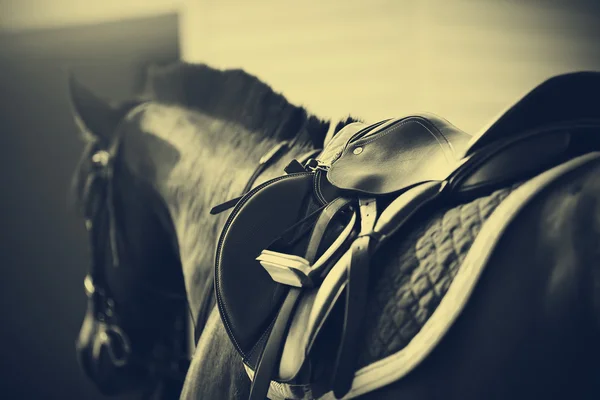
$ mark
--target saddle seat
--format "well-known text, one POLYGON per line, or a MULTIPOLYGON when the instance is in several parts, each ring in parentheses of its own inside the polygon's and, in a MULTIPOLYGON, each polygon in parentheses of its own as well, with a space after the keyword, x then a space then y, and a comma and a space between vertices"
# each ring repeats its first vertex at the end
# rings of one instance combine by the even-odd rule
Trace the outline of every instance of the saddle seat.
POLYGON ((352 383, 356 345, 367 296, 370 256, 425 205, 464 201, 531 177, 568 159, 600 148, 600 112, 588 105, 579 114, 575 109, 576 98, 563 98, 555 93, 556 87, 570 88, 569 81, 579 88, 600 89, 600 74, 587 73, 556 77, 542 84, 514 106, 484 133, 474 138, 433 114, 421 114, 386 120, 370 125, 359 123, 349 124, 333 138, 318 157, 303 164, 291 162, 284 175, 259 185, 240 199, 231 213, 220 236, 215 261, 215 285, 218 307, 226 329, 253 380, 251 399, 264 398, 272 380, 286 388, 286 396, 310 394, 316 398, 332 390, 338 399, 348 392, 352 383), (556 113, 550 116, 540 109, 540 103, 556 113), (568 102, 569 113, 556 114, 568 102), (503 124, 511 129, 501 135, 503 124))

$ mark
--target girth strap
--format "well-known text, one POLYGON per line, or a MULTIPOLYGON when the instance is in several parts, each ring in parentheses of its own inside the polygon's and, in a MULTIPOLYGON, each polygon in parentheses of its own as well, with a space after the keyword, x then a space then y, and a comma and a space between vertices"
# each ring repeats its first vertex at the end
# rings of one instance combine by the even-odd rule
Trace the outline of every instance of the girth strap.
POLYGON ((348 269, 348 281, 346 289, 346 303, 341 342, 337 356, 333 376, 332 388, 336 398, 341 398, 350 390, 354 376, 357 353, 358 339, 362 330, 363 320, 366 308, 369 276, 369 250, 373 237, 377 214, 376 200, 373 198, 367 199, 359 198, 361 225, 361 229, 358 236, 351 246, 351 260, 348 269))

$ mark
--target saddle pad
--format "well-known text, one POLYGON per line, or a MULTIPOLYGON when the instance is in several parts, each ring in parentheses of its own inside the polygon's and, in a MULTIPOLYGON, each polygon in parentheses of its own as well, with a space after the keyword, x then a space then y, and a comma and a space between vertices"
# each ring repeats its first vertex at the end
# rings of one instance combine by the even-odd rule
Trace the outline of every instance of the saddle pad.
MULTIPOLYGON (((448 276, 440 276, 430 269, 442 260, 422 260, 420 266, 410 266, 405 263, 418 261, 406 260, 408 243, 398 243, 402 247, 397 251, 390 245, 388 249, 394 253, 381 256, 390 260, 385 272, 377 277, 378 284, 374 285, 366 325, 369 329, 360 350, 360 361, 351 390, 343 399, 355 398, 397 381, 412 371, 438 345, 468 302, 482 272, 493 255, 493 251, 512 222, 529 202, 560 177, 600 161, 600 153, 595 152, 578 157, 544 172, 530 180, 495 193, 492 197, 500 196, 485 207, 493 207, 484 211, 485 219, 479 222, 479 228, 465 236, 464 240, 454 244, 455 232, 448 232, 446 237, 440 236, 441 232, 428 232, 424 235, 413 235, 418 232, 412 229, 409 234, 416 253, 432 251, 421 247, 426 245, 425 240, 444 241, 453 247, 454 255, 447 255, 448 247, 439 249, 442 259, 449 258, 445 267, 454 269, 452 283, 448 276), (401 277, 408 273, 418 279, 427 273, 437 284, 435 289, 419 285, 416 281, 404 282, 401 277), (430 300, 426 290, 440 290, 446 293, 432 302, 422 303, 424 299, 430 300), (417 299, 414 294, 415 289, 425 289, 417 299), (412 310, 413 316, 407 315, 417 303, 420 310, 412 310), (402 319, 406 319, 407 324, 398 326, 402 319), (409 271, 416 267, 421 271, 409 271), (420 321, 416 327, 414 318, 420 321)), ((459 207, 481 207, 481 198, 472 204, 459 207)), ((427 225, 435 229, 435 218, 427 224, 419 224, 422 228, 427 225)), ((334 400, 333 393, 318 398, 334 400)), ((427 258, 426 254, 414 254, 418 258, 427 258)), ((466 227, 470 232, 473 227, 466 227)))

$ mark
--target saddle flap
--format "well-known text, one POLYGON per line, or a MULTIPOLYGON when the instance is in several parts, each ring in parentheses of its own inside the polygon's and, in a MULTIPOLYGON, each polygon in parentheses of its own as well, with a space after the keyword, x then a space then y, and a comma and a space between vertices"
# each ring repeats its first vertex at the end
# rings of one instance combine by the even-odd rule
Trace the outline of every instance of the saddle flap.
POLYGON ((429 114, 411 116, 389 121, 368 132, 362 131, 349 140, 340 158, 333 163, 327 175, 329 182, 340 189, 351 190, 373 195, 382 195, 397 192, 426 181, 445 179, 456 167, 461 154, 471 137, 446 121, 429 114))
POLYGON ((285 293, 285 286, 274 281, 256 258, 264 250, 287 229, 298 221, 305 210, 315 174, 303 173, 284 176, 276 179, 259 190, 244 197, 230 215, 221 235, 217 251, 215 267, 215 289, 220 313, 229 334, 238 351, 245 358, 251 355, 252 350, 259 339, 269 328, 269 324, 273 319, 285 293))

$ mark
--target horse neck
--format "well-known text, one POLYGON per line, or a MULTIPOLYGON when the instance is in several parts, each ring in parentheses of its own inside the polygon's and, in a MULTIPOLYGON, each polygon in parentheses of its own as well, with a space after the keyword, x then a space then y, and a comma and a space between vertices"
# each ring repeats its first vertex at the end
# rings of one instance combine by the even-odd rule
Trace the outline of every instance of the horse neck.
MULTIPOLYGON (((211 290, 214 253, 219 234, 228 214, 210 215, 209 210, 213 206, 240 195, 258 164, 261 157, 277 144, 277 140, 249 131, 237 124, 217 119, 201 113, 155 104, 147 107, 139 116, 138 124, 145 142, 141 147, 146 148, 152 161, 155 181, 153 185, 166 204, 175 229, 190 307, 195 316, 207 289, 211 290), (166 156, 165 147, 150 144, 158 138, 177 152, 177 157, 166 156)), ((283 173, 284 166, 297 156, 311 150, 312 146, 305 142, 299 142, 283 157, 264 172, 254 184, 259 183, 283 173)))

